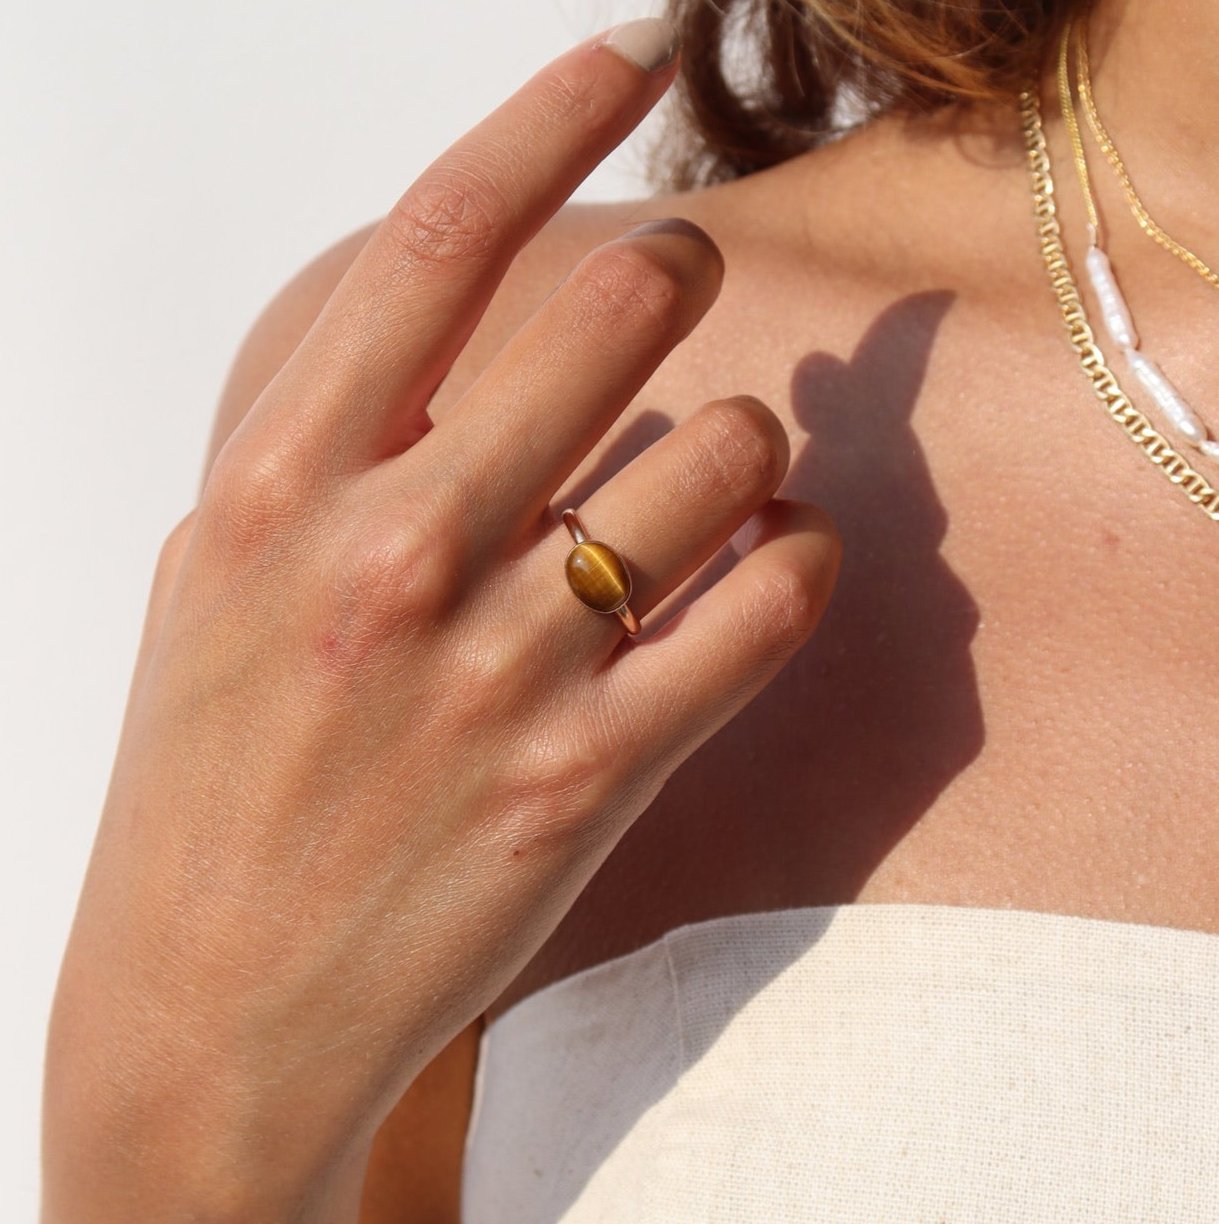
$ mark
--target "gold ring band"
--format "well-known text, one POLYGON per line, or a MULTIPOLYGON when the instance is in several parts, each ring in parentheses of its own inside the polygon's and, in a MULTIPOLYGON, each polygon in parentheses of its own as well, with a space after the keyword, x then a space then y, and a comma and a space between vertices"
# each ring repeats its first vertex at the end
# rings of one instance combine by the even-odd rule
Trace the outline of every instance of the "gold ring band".
POLYGON ((600 613, 617 615, 630 636, 640 632, 640 623, 627 604, 632 588, 631 576, 625 561, 608 545, 589 537, 575 510, 564 509, 561 517, 576 543, 567 556, 565 566, 567 581, 574 594, 587 606, 600 613))

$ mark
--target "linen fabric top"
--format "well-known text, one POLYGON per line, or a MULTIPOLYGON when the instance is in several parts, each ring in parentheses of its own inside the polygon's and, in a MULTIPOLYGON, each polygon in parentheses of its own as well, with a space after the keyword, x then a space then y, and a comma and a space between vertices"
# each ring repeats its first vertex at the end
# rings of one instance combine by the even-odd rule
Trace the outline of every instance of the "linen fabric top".
POLYGON ((462 1180, 462 1224, 871 1224, 1219 1222, 1219 934, 1022 910, 897 903, 863 903, 738 914, 682 925, 647 946, 568 976, 522 999, 488 1025, 482 1034, 462 1180))

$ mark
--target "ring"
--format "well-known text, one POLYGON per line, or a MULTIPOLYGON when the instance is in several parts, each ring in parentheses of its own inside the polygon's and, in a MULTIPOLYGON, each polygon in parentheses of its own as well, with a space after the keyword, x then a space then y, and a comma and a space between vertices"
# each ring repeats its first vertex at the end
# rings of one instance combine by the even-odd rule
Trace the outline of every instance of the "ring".
POLYGON ((567 556, 565 566, 567 581, 575 595, 587 606, 602 614, 616 614, 622 622, 629 636, 640 632, 640 623, 627 604, 632 588, 631 576, 624 560, 607 544, 589 538, 575 510, 564 509, 561 517, 576 543, 567 556))

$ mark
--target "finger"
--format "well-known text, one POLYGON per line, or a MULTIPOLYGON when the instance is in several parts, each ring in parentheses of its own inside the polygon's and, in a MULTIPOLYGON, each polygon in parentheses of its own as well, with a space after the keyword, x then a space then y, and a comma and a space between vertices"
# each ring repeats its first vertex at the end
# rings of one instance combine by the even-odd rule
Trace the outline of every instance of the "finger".
MULTIPOLYGON (((362 465, 401 450, 402 441, 424 434, 427 402, 466 343, 514 256, 604 157, 626 137, 658 99, 675 74, 676 56, 656 71, 648 71, 606 42, 608 30, 556 58, 434 161, 405 192, 371 236, 276 382, 281 393, 266 398, 265 417, 289 416, 292 433, 312 446, 316 466, 362 465)), ((647 18, 653 60, 675 45, 669 23, 647 18)), ((632 46, 637 55, 650 50, 637 28, 632 46)))
POLYGON ((444 472, 443 494, 459 512, 463 533, 473 551, 492 552, 509 536, 537 538, 539 522, 554 495, 675 346, 692 330, 718 296, 724 268, 721 254, 703 230, 682 218, 668 218, 642 226, 591 251, 491 362, 419 450, 404 453, 372 475, 385 481, 388 505, 400 505, 405 486, 421 486, 439 496, 436 472, 444 472))
POLYGON ((724 576, 642 643, 621 652, 604 675, 615 707, 631 711, 632 729, 649 760, 641 763, 644 770, 654 764, 665 777, 755 697, 813 633, 831 597, 841 561, 841 542, 833 522, 820 507, 776 498, 758 512, 751 524, 756 534, 750 551, 724 576))
MULTIPOLYGON (((642 619, 721 548, 754 511, 765 505, 784 479, 791 453, 786 428, 766 405, 752 396, 738 396, 710 402, 645 450, 575 509, 590 538, 608 544, 626 563, 632 580, 628 608, 642 619)), ((583 607, 572 592, 557 587, 546 636, 550 655, 563 657, 587 671, 590 655, 602 664, 622 642, 624 631, 620 619, 583 607)), ((538 573, 532 589, 545 589, 541 573, 565 586, 563 564, 575 542, 561 523, 538 551, 538 573)))

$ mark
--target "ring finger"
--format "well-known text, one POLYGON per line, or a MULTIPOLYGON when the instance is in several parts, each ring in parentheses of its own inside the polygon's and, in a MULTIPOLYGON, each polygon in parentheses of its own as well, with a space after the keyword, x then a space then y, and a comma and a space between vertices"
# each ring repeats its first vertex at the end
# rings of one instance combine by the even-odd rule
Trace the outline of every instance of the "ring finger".
MULTIPOLYGON (((711 401, 639 455, 575 509, 591 539, 607 543, 627 565, 631 583, 627 606, 641 620, 718 552, 740 526, 775 494, 787 471, 791 451, 785 427, 764 403, 748 395, 711 401)), ((543 613, 550 653, 571 658, 587 669, 590 649, 598 664, 607 660, 624 638, 620 618, 583 607, 566 582, 563 565, 575 542, 560 521, 528 560, 539 569, 530 573, 526 589, 553 592, 543 613)))

